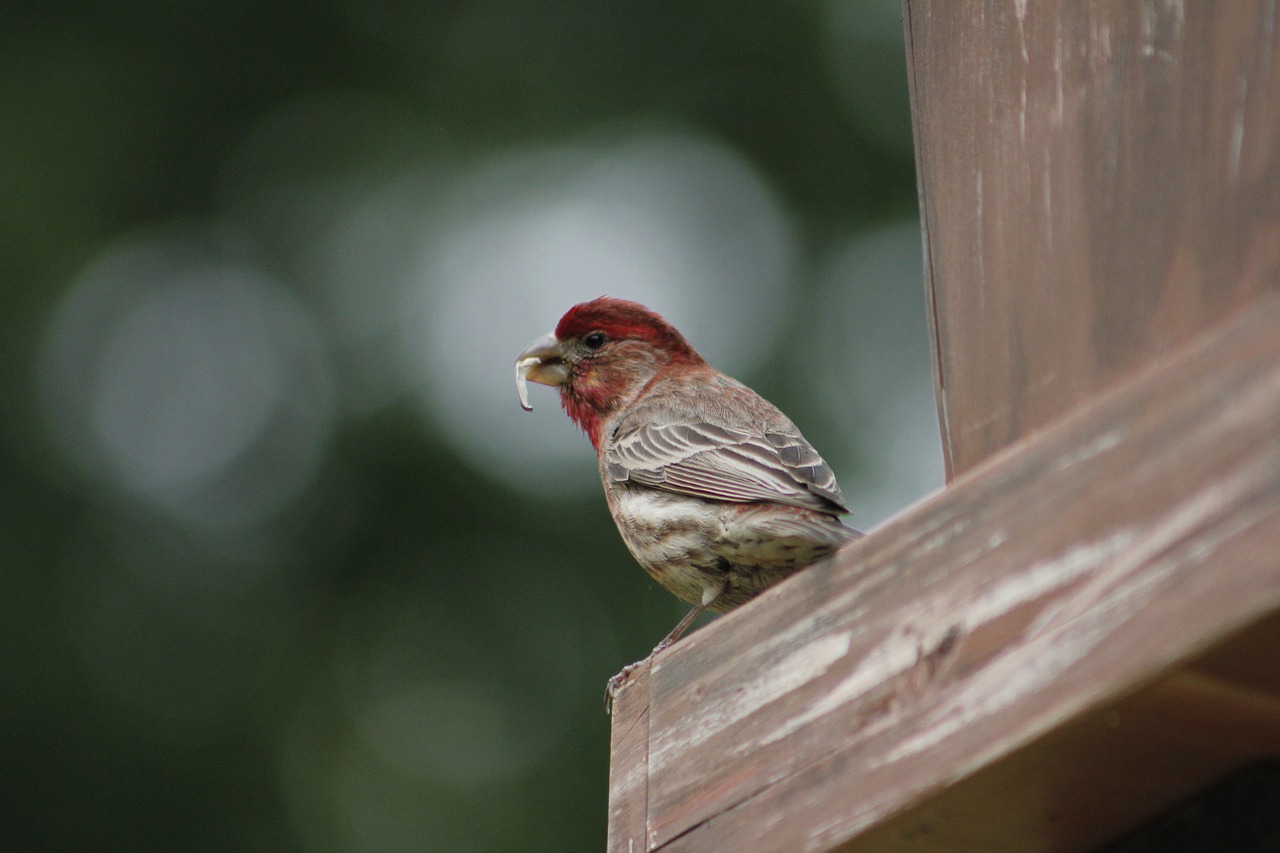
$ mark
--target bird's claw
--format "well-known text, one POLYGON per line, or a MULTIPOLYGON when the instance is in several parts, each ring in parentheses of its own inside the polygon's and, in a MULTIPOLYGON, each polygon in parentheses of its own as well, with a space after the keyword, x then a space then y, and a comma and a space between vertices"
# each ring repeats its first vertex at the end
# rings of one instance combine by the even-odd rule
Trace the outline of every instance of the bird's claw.
POLYGON ((651 659, 652 655, 644 659, 628 665, 608 680, 605 693, 605 709, 607 714, 611 716, 615 699, 619 693, 627 684, 631 678, 632 674, 651 659))
POLYGON ((705 604, 696 607, 654 648, 646 658, 628 665, 608 680, 605 695, 605 709, 607 714, 611 716, 614 701, 619 692, 628 682, 635 671, 652 660, 660 653, 674 644, 681 634, 693 620, 705 608, 705 604))

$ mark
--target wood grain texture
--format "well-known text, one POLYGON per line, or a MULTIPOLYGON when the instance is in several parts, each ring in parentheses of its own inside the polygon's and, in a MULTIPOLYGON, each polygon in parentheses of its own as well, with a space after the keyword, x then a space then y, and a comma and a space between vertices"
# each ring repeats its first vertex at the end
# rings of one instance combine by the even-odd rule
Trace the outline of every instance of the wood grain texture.
MULTIPOLYGON (((1084 842, 1076 814, 1101 814, 1096 831, 1122 830, 1258 754, 1280 755, 1280 726, 1269 725, 1276 697, 1266 676, 1248 677, 1221 663, 1196 676, 1173 676, 1179 667, 1280 611, 1280 299, 1268 301, 1122 383, 1030 439, 995 455, 937 496, 658 656, 644 686, 619 697, 617 725, 649 712, 643 817, 648 848, 669 851, 966 850, 929 844, 930 832, 957 811, 977 810, 984 838, 1021 850, 1075 850, 1084 842), (1180 771, 1127 775, 1132 787, 1108 788, 1098 775, 1111 756, 1134 767, 1161 754, 1180 771), (1094 738, 1108 711, 1118 714, 1125 738, 1094 738), (1012 808, 1003 808, 1001 792, 1020 792, 1012 808)), ((953 844, 976 826, 951 823, 935 836, 953 844)), ((1269 658, 1231 664, 1247 671, 1276 666, 1269 658)), ((614 770, 638 791, 629 767, 614 770)), ((634 825, 631 805, 614 809, 634 825)))
POLYGON ((1106 386, 1242 309, 1262 293, 1280 290, 1280 16, 1275 0, 1102 2, 1098 0, 905 0, 921 208, 926 234, 930 321, 934 337, 935 375, 948 476, 964 472, 999 449, 1054 420, 1106 386))
POLYGON ((650 727, 650 709, 648 695, 649 664, 641 664, 621 692, 626 700, 616 702, 612 714, 607 850, 635 853, 649 849, 647 830, 650 727))

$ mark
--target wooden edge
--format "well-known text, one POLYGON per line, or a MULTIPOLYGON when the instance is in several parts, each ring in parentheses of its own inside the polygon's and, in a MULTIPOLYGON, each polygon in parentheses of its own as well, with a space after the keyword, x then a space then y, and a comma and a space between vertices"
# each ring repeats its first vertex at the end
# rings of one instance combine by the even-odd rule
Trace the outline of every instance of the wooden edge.
POLYGON ((633 853, 648 850, 648 802, 647 791, 649 768, 648 764, 650 707, 648 696, 651 663, 647 661, 639 666, 616 698, 612 714, 607 850, 633 853))
POLYGON ((930 206, 926 196, 930 181, 930 159, 925 157, 920 129, 924 122, 921 99, 917 87, 911 0, 902 0, 902 10, 908 83, 917 179, 917 203, 922 244, 923 282, 935 394, 946 481, 950 481, 955 474, 946 398, 946 379, 944 375, 932 253, 930 249, 930 206))

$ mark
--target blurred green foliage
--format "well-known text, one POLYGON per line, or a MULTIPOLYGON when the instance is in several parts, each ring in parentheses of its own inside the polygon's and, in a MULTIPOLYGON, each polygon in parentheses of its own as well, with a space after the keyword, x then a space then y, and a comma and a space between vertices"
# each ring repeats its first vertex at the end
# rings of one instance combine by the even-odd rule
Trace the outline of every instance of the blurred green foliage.
MULTIPOLYGON (((291 506, 250 530, 191 529, 78 468, 43 408, 39 364, 51 318, 75 278, 110 242, 159 225, 231 219, 246 182, 245 142, 292 105, 335 93, 356 93, 383 106, 277 154, 263 180, 338 181, 421 144, 465 160, 516 146, 562 140, 616 123, 643 121, 690 127, 736 150, 763 175, 797 224, 805 269, 792 284, 799 305, 816 261, 860 229, 913 217, 915 201, 898 7, 894 2, 761 3, 653 2, 204 2, 17 2, 4 11, 0 48, 0 294, 0 612, 7 841, 10 849, 597 850, 604 842, 608 738, 600 696, 606 676, 647 651, 682 608, 642 575, 620 543, 598 493, 536 495, 484 474, 402 398, 339 418, 314 481, 291 506)), ((852 427, 815 413, 794 381, 805 360, 794 348, 749 379, 803 425, 819 448, 852 427)), ((261 259, 305 303, 307 283, 269 247, 261 259)), ((847 492, 873 448, 858 448, 840 469, 847 492)), ((270 221, 243 225, 266 247, 278 246, 270 221)), ((527 340, 485 340, 507 363, 527 340)), ((791 343, 803 343, 804 315, 781 317, 791 343)))

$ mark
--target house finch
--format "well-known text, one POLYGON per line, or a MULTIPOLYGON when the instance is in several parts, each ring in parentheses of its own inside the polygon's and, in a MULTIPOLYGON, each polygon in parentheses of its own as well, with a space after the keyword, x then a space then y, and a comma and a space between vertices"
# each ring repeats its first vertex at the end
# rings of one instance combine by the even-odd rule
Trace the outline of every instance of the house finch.
MULTIPOLYGON (((861 534, 838 521, 848 511, 831 469, 784 414, 749 388, 710 367, 677 330, 657 314, 634 302, 603 297, 571 307, 552 334, 533 342, 516 360, 516 373, 521 405, 529 411, 525 379, 558 388, 564 410, 589 438, 596 451, 608 506, 627 548, 651 577, 693 608, 655 648, 654 654, 674 643, 703 610, 726 612, 861 534)), ((609 681, 607 707, 624 679, 638 664, 631 665, 609 681)))

